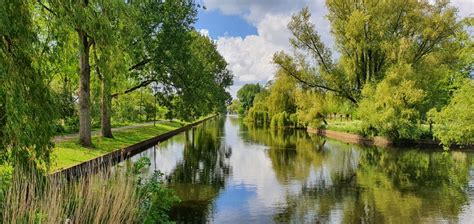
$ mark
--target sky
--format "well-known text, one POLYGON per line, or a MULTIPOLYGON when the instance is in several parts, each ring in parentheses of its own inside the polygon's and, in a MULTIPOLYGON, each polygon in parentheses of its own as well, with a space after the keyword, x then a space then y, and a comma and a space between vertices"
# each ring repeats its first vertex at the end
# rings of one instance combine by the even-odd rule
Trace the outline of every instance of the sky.
MULTIPOLYGON (((272 55, 278 51, 291 51, 289 44, 290 35, 287 26, 292 14, 307 6, 312 14, 312 20, 321 38, 326 45, 334 50, 334 41, 331 35, 329 22, 326 18, 327 9, 323 0, 201 0, 206 9, 199 9, 197 22, 195 26, 197 30, 213 39, 217 44, 218 50, 229 64, 229 69, 234 73, 234 85, 230 87, 229 91, 235 98, 237 90, 247 83, 260 83, 264 84, 268 81, 273 79, 276 68, 272 63, 272 55)), ((452 0, 451 4, 458 7, 460 17, 474 16, 474 0, 452 0)))

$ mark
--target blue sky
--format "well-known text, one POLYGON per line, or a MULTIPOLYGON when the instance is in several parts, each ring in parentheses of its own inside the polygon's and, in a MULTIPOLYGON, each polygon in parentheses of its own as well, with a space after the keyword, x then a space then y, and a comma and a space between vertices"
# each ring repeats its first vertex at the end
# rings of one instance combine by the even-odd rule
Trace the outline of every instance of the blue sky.
POLYGON ((224 15, 218 10, 214 10, 212 11, 200 9, 198 14, 199 18, 195 26, 197 30, 205 29, 209 31, 209 36, 213 39, 217 40, 221 36, 239 36, 243 38, 248 35, 256 35, 257 31, 256 27, 251 24, 242 17, 237 15, 224 15))

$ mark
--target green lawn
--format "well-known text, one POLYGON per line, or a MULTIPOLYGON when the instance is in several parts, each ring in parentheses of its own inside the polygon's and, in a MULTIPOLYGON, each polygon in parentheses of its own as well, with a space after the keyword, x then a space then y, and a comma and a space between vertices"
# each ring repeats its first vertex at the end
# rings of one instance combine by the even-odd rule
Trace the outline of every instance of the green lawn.
POLYGON ((168 122, 169 121, 160 123, 155 126, 152 124, 148 126, 114 132, 114 139, 103 138, 98 136, 92 138, 94 146, 93 148, 85 148, 79 145, 76 140, 65 141, 56 143, 53 152, 51 169, 53 171, 62 169, 84 162, 113 151, 142 141, 181 127, 185 123, 176 121, 168 122))
POLYGON ((328 120, 328 124, 327 129, 328 130, 343 132, 354 134, 360 134, 362 133, 361 128, 361 121, 357 120, 347 121, 342 121, 335 119, 333 120, 328 120))
MULTIPOLYGON (((328 124, 326 128, 328 130, 343 132, 354 134, 364 135, 361 126, 362 122, 359 120, 345 121, 347 120, 341 121, 337 119, 332 119, 334 120, 328 120, 328 124)), ((432 139, 433 137, 428 124, 420 124, 418 131, 422 132, 421 133, 420 139, 432 139)))

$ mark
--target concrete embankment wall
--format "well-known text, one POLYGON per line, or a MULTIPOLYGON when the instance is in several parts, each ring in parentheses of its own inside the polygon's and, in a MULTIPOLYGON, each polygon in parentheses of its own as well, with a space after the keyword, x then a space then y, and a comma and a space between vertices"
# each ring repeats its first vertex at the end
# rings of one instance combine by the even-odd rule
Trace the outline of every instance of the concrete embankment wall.
POLYGON ((96 172, 101 169, 105 169, 125 160, 149 148, 174 136, 190 129, 202 123, 214 118, 219 115, 215 115, 184 126, 175 130, 162 134, 152 138, 118 150, 109 153, 85 162, 76 165, 71 167, 56 171, 52 175, 66 176, 68 178, 74 178, 96 172))

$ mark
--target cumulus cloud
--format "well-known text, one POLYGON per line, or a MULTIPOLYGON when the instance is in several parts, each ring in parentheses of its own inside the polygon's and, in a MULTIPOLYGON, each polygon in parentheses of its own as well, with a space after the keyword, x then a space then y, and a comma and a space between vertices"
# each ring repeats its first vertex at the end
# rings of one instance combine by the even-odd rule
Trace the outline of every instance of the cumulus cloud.
POLYGON ((474 1, 472 0, 452 0, 451 3, 454 6, 458 8, 458 15, 461 17, 473 17, 474 15, 474 1))
MULTIPOLYGON (((211 10, 220 10, 223 14, 228 15, 241 15, 249 21, 254 23, 258 23, 267 14, 276 14, 287 13, 291 11, 299 9, 311 2, 307 0, 205 0, 204 2, 207 7, 211 10)), ((318 1, 322 3, 322 0, 318 1)))
POLYGON ((272 63, 272 57, 275 51, 288 50, 288 43, 289 33, 286 29, 286 24, 289 20, 289 16, 285 18, 268 15, 257 25, 258 35, 249 35, 244 38, 240 37, 230 37, 226 36, 217 38, 217 43, 218 49, 228 62, 231 70, 237 78, 236 82, 265 82, 272 79, 275 67, 272 63))
POLYGON ((249 35, 245 37, 222 36, 217 38, 217 43, 218 49, 228 62, 230 70, 235 74, 235 85, 229 90, 234 97, 237 90, 246 83, 264 83, 272 79, 275 73, 276 67, 272 62, 272 57, 275 52, 283 50, 287 51, 291 50, 289 44, 290 32, 286 27, 292 15, 302 8, 308 5, 313 13, 313 22, 315 23, 322 38, 327 44, 332 45, 332 41, 330 33, 329 23, 325 18, 327 11, 324 5, 324 1, 292 0, 262 0, 258 1, 248 0, 206 0, 204 3, 209 10, 218 10, 227 15, 237 15, 241 16, 257 28, 257 35, 249 35))

